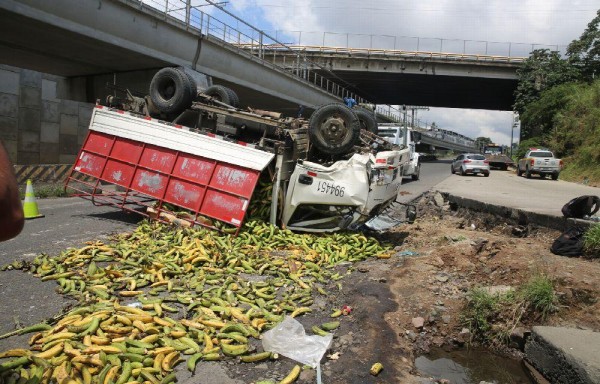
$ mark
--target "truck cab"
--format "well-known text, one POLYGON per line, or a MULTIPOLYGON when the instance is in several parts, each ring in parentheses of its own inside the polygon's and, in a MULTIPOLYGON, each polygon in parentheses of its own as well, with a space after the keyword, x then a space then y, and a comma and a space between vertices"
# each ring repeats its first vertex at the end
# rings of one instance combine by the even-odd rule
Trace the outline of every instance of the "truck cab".
POLYGON ((409 158, 407 162, 403 167, 402 176, 410 176, 414 181, 419 180, 421 164, 420 155, 416 150, 416 144, 419 144, 421 139, 421 133, 416 131, 409 127, 407 128, 408 132, 405 136, 405 128, 396 124, 379 124, 378 129, 379 135, 389 142, 395 145, 406 145, 409 151, 409 158))

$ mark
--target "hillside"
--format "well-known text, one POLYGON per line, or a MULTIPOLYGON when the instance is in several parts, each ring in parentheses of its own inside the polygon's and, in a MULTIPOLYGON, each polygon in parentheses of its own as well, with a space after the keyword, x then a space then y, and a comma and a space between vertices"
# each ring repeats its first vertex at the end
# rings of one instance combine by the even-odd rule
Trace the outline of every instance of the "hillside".
POLYGON ((589 85, 585 84, 570 88, 575 92, 567 97, 567 101, 561 109, 554 116, 554 129, 549 142, 550 146, 557 151, 559 155, 563 157, 565 165, 561 178, 565 180, 583 183, 600 187, 600 79, 589 85))

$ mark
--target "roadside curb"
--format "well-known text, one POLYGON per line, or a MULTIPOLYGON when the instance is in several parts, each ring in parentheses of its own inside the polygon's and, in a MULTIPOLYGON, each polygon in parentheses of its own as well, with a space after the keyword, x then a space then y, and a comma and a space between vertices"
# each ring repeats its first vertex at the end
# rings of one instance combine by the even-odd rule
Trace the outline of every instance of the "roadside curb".
MULTIPOLYGON (((561 231, 565 229, 568 221, 574 219, 566 219, 562 217, 526 211, 519 209, 496 205, 472 199, 462 197, 442 192, 442 194, 449 203, 471 210, 490 213, 503 218, 515 221, 520 225, 534 224, 540 226, 561 231)), ((594 223, 584 220, 576 220, 589 225, 594 223)))
POLYGON ((532 335, 525 347, 526 360, 553 383, 576 384, 588 384, 597 383, 600 378, 600 365, 597 359, 600 342, 600 333, 589 330, 562 327, 534 326, 532 330, 532 335))

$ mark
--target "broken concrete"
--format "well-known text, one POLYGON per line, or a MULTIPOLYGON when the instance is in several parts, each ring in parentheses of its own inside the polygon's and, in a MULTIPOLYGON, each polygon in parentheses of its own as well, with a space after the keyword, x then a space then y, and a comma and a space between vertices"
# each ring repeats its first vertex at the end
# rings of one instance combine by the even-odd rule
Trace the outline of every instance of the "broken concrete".
POLYGON ((561 384, 587 384, 600 383, 600 332, 568 328, 539 326, 533 327, 532 334, 525 347, 526 359, 552 383, 561 384))

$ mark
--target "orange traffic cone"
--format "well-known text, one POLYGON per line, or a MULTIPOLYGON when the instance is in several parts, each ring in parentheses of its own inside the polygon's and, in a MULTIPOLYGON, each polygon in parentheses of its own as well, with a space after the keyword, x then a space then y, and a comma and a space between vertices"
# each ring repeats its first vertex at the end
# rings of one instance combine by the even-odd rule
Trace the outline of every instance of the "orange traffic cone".
POLYGON ((27 180, 26 190, 25 194, 25 198, 23 202, 24 215, 25 219, 31 219, 43 217, 45 216, 39 213, 38 207, 34 193, 32 184, 31 180, 27 180))

